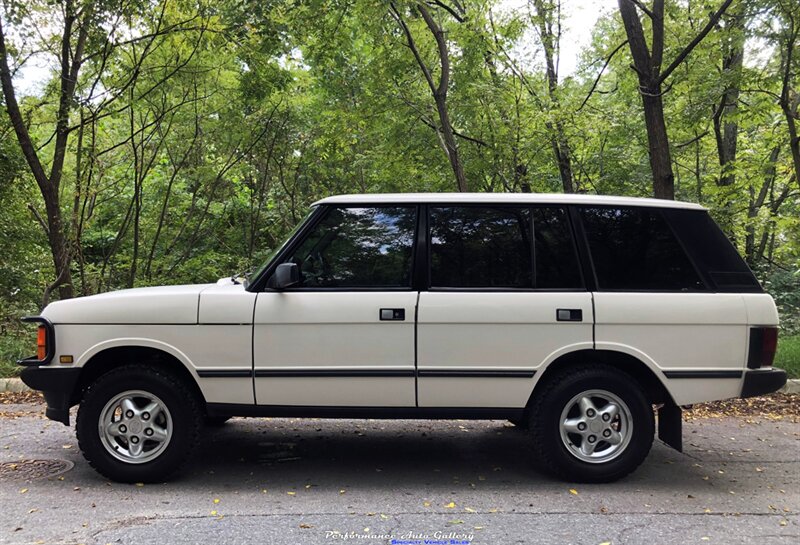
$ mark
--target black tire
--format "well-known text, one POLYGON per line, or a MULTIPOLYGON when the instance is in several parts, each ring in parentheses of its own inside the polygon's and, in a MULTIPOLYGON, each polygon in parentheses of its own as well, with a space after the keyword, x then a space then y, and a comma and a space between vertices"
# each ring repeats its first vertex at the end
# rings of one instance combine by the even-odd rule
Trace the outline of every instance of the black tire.
POLYGON ((530 426, 534 442, 534 449, 540 463, 548 470, 564 480, 575 482, 599 483, 616 481, 634 471, 646 458, 652 445, 654 437, 654 417, 653 410, 640 385, 632 376, 608 365, 600 364, 585 364, 570 368, 546 378, 543 384, 538 385, 532 401, 530 413, 530 426), (590 436, 588 440, 594 439, 600 460, 590 462, 580 458, 579 443, 586 439, 580 438, 572 440, 575 436, 565 431, 566 439, 562 439, 562 416, 569 406, 576 410, 574 399, 584 393, 602 391, 615 396, 627 406, 630 423, 629 440, 618 447, 602 442, 602 435, 590 436), (602 461, 603 448, 610 453, 608 461, 602 461))
MULTIPOLYGON (((114 369, 96 379, 85 392, 78 411, 76 430, 80 448, 85 458, 95 470, 112 480, 125 483, 148 482, 162 482, 169 479, 191 456, 199 441, 203 420, 203 413, 200 401, 184 380, 167 370, 152 365, 132 364, 114 369), (154 458, 143 463, 126 462, 115 457, 105 445, 101 435, 99 423, 107 404, 122 393, 136 390, 156 396, 166 406, 172 425, 169 439, 154 458)), ((142 439, 143 449, 146 441, 142 439)))
POLYGON ((528 430, 530 425, 529 419, 523 416, 524 417, 509 419, 508 421, 521 430, 528 430))
POLYGON ((218 427, 222 427, 226 422, 230 420, 231 416, 204 416, 204 424, 208 427, 216 428, 218 427))

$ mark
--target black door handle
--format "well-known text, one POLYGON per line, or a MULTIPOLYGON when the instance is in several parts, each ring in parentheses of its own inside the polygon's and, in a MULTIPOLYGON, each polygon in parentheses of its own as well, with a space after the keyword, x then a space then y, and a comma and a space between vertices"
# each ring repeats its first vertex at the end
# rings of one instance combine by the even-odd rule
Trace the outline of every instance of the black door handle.
POLYGON ((582 309, 557 309, 557 321, 573 321, 578 322, 582 321, 582 309))
POLYGON ((381 321, 405 321, 405 308, 381 308, 380 310, 379 317, 381 321))

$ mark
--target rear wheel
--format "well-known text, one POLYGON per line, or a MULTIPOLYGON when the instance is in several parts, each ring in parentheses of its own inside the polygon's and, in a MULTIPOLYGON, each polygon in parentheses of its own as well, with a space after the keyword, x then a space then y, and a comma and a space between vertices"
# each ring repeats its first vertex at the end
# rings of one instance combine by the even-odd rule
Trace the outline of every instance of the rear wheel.
POLYGON ((97 471, 110 479, 121 482, 159 482, 168 479, 191 455, 199 440, 202 421, 201 404, 194 394, 180 378, 165 370, 150 365, 127 365, 113 370, 98 378, 87 390, 80 405, 76 426, 79 443, 84 456, 97 471))
POLYGON ((530 425, 539 459, 547 469, 566 480, 585 482, 610 482, 623 477, 638 467, 649 453, 654 438, 654 422, 653 411, 638 382, 627 374, 604 364, 576 366, 548 378, 539 387, 531 408, 530 425))

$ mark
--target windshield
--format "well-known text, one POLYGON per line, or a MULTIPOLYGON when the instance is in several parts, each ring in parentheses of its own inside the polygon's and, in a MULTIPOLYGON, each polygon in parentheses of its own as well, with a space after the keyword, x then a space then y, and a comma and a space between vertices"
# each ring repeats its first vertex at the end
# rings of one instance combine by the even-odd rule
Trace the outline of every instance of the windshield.
POLYGON ((271 251, 260 266, 256 268, 254 272, 248 275, 248 280, 258 278, 274 259, 283 249, 289 241, 293 239, 295 235, 306 222, 316 209, 317 208, 312 208, 310 212, 298 223, 286 237, 282 244, 271 251))

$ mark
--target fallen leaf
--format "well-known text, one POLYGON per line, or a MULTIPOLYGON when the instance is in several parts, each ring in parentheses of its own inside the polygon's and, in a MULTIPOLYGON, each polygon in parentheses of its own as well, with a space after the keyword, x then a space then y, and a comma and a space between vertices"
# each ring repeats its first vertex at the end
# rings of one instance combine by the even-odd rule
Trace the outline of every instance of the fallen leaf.
POLYGON ((711 539, 707 536, 704 536, 700 538, 702 539, 700 540, 704 541, 708 541, 711 539))
POLYGON ((70 444, 69 444, 62 445, 62 448, 65 449, 71 449, 72 447, 72 445, 70 444))
POLYGON ((346 493, 346 490, 345 489, 341 489, 340 491, 339 489, 339 494, 342 495, 346 493))
POLYGON ((386 515, 381 513, 380 516, 380 518, 385 520, 389 518, 390 517, 386 515))
POLYGON ((428 501, 423 501, 423 506, 426 507, 430 507, 431 505, 432 504, 428 501))
POLYGON ((598 545, 611 545, 611 542, 609 541, 605 541, 607 542, 602 542, 598 545))
POLYGON ((313 525, 311 525, 306 523, 302 523, 298 526, 301 528, 306 529, 313 528, 313 525))
POLYGON ((217 516, 218 514, 219 513, 215 510, 212 510, 210 513, 211 516, 217 516))
POLYGON ((220 499, 216 498, 213 501, 214 504, 218 504, 220 503, 220 499))
POLYGON ((24 494, 28 492, 28 488, 23 488, 19 490, 20 495, 21 494, 24 494))
POLYGON ((287 495, 294 496, 296 495, 296 492, 290 491, 289 492, 288 490, 287 495))
POLYGON ((469 507, 465 507, 464 510, 467 512, 471 513, 475 513, 477 511, 474 509, 469 507))
POLYGON ((35 513, 36 512, 40 510, 36 508, 33 508, 29 510, 28 513, 29 514, 35 513))
POLYGON ((140 487, 144 487, 144 483, 140 482, 138 482, 134 484, 136 485, 134 486, 140 487))
POLYGON ((458 519, 454 519, 456 520, 451 520, 447 522, 450 524, 463 524, 464 522, 465 521, 458 519))
POLYGON ((569 489, 569 493, 573 495, 577 495, 579 494, 577 490, 575 489, 569 489))
POLYGON ((444 505, 445 508, 455 508, 456 506, 456 504, 455 503, 451 501, 450 503, 444 505))
POLYGON ((788 522, 786 519, 782 519, 779 524, 783 527, 787 526, 788 522))

